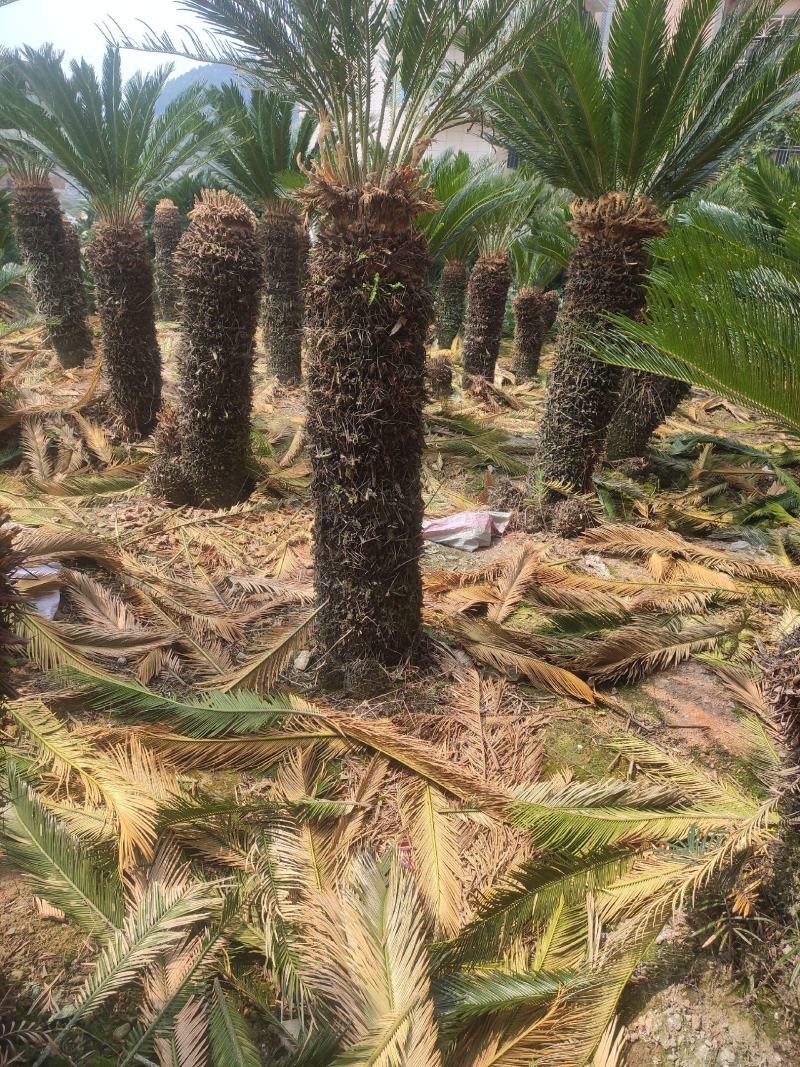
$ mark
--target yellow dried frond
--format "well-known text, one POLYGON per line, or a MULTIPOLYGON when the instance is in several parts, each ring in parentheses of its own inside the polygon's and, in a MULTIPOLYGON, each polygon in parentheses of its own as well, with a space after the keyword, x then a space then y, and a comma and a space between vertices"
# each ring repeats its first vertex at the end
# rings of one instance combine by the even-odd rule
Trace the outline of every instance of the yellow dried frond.
POLYGON ((474 658, 505 673, 524 677, 535 686, 592 704, 596 702, 595 695, 588 685, 570 671, 547 662, 539 656, 551 645, 531 635, 511 630, 498 623, 460 616, 454 617, 439 615, 427 610, 423 615, 427 623, 453 637, 474 658))
POLYGON ((437 936, 446 937, 454 935, 461 925, 462 871, 462 847, 459 820, 441 791, 427 783, 418 781, 407 784, 402 791, 401 805, 408 821, 408 830, 413 848, 413 867, 418 888, 428 908, 437 936))
POLYGON ((213 679, 208 687, 218 691, 227 692, 234 689, 243 688, 255 691, 261 696, 272 687, 280 674, 288 664, 291 656, 307 642, 314 619, 320 608, 307 611, 284 622, 267 634, 263 640, 264 647, 241 667, 223 677, 213 679))
POLYGON ((488 619, 497 622, 502 622, 510 616, 521 601, 531 585, 536 582, 541 566, 538 552, 530 545, 523 545, 507 564, 497 583, 497 599, 488 612, 488 619))
POLYGON ((583 543, 589 547, 640 559, 646 559, 654 552, 669 554, 692 563, 697 563, 731 577, 800 592, 800 567, 785 567, 759 561, 741 558, 733 554, 709 549, 700 544, 688 541, 672 531, 645 529, 631 526, 605 525, 589 531, 584 535, 583 543))

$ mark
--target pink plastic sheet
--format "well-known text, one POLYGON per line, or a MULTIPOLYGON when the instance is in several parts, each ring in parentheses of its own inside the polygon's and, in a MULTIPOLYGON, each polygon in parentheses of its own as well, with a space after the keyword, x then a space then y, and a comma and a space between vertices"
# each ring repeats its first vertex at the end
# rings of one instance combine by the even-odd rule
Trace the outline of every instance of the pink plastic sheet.
POLYGON ((440 518, 422 521, 423 539, 442 545, 471 552, 487 547, 491 544, 493 537, 504 533, 511 518, 511 512, 463 512, 440 518))

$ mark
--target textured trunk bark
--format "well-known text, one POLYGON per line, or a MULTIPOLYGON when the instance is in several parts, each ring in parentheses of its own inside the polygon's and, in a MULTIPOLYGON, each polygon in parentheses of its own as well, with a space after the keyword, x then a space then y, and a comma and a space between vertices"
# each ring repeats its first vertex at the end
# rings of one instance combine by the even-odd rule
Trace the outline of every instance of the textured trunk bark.
POLYGON ((268 372, 284 383, 295 383, 301 380, 301 368, 304 310, 304 291, 307 272, 308 248, 308 233, 295 212, 290 209, 280 211, 265 209, 260 225, 264 268, 264 287, 262 307, 262 330, 268 372))
POLYGON ((96 300, 100 323, 105 372, 109 384, 112 403, 120 420, 124 434, 131 438, 149 434, 154 426, 161 400, 161 362, 155 327, 152 263, 142 227, 138 222, 100 222, 95 224, 87 255, 95 283, 96 300))
POLYGON ((506 301, 511 281, 511 276, 507 256, 489 255, 479 257, 470 275, 468 291, 463 360, 464 383, 465 387, 473 377, 484 377, 490 382, 494 382, 496 363, 499 352, 506 301))
POLYGON ((91 335, 88 324, 88 303, 81 272, 80 246, 76 232, 62 214, 57 196, 49 184, 21 185, 15 187, 12 200, 12 219, 17 244, 30 270, 30 289, 37 313, 48 320, 47 328, 50 341, 62 365, 69 368, 81 365, 93 352, 91 335))
POLYGON ((641 311, 644 298, 642 282, 648 260, 643 241, 664 232, 664 223, 656 206, 649 201, 613 193, 593 202, 577 201, 573 206, 573 228, 579 239, 570 267, 542 423, 539 432, 539 444, 531 473, 547 482, 559 482, 579 492, 590 489, 592 474, 604 448, 607 428, 616 406, 621 376, 620 369, 595 361, 584 341, 584 331, 601 327, 604 313, 613 312, 634 317, 641 311))
POLYGON ((177 206, 170 199, 163 199, 156 205, 152 225, 155 255, 156 283, 160 313, 164 320, 175 321, 178 314, 178 288, 174 262, 173 258, 183 231, 183 218, 177 206))
POLYGON ((457 260, 445 260, 437 293, 435 316, 438 345, 443 348, 450 348, 463 325, 467 288, 467 270, 464 262, 457 260))
POLYGON ((405 168, 387 177, 384 187, 365 190, 328 185, 323 179, 312 179, 306 198, 324 211, 318 241, 311 251, 307 325, 309 351, 307 431, 312 468, 316 595, 320 610, 316 620, 317 641, 334 673, 348 663, 367 659, 390 667, 406 660, 413 652, 419 635, 422 597, 420 569, 422 513, 421 472, 426 335, 433 306, 426 280, 430 264, 425 237, 412 227, 414 218, 430 201, 419 189, 420 172, 405 168))
POLYGON ((623 373, 618 406, 608 430, 606 449, 607 458, 611 461, 643 457, 646 452, 651 436, 691 393, 691 387, 684 382, 651 373, 630 370, 623 373))
POLYGON ((161 420, 157 434, 162 450, 151 484, 177 503, 188 501, 196 506, 229 507, 246 497, 251 477, 250 429, 255 331, 258 318, 262 264, 255 217, 239 199, 228 192, 206 192, 190 215, 190 224, 175 253, 182 334, 178 413, 161 420), (180 454, 176 471, 175 453, 180 454))
POLYGON ((444 356, 437 356, 429 359, 426 366, 426 376, 431 397, 435 399, 447 399, 452 395, 453 387, 453 380, 452 363, 444 356))
POLYGON ((546 292, 531 286, 523 286, 514 297, 514 376, 518 382, 530 382, 539 374, 539 364, 542 354, 542 346, 558 313, 558 294, 552 291, 546 292))

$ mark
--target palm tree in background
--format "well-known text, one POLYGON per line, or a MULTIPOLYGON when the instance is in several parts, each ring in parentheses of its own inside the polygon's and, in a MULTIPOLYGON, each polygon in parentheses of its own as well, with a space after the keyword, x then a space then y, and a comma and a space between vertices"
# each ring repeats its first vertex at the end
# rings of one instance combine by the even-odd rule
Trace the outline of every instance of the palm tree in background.
POLYGON ((261 89, 253 91, 248 102, 236 83, 229 83, 210 91, 210 99, 216 121, 231 133, 231 139, 214 152, 213 167, 227 185, 261 214, 260 232, 264 265, 264 287, 262 307, 262 331, 269 372, 283 382, 297 382, 301 376, 301 356, 304 308, 303 286, 307 269, 308 236, 297 205, 288 195, 307 180, 300 168, 310 162, 318 120, 313 113, 298 114, 297 106, 284 95, 261 89))
POLYGON ((175 275, 174 255, 184 228, 184 218, 175 202, 165 197, 157 202, 153 211, 152 232, 155 254, 156 285, 159 309, 162 318, 173 321, 177 318, 178 294, 177 281, 175 275))
POLYGON ((105 367, 113 405, 125 436, 133 437, 150 432, 154 424, 161 396, 161 363, 155 328, 152 264, 142 225, 143 198, 218 136, 209 126, 202 113, 203 87, 189 89, 157 116, 157 103, 172 67, 167 66, 147 75, 137 74, 124 84, 121 74, 119 50, 108 46, 100 77, 87 62, 71 62, 68 75, 55 54, 24 49, 21 67, 27 90, 5 77, 0 87, 0 105, 18 129, 57 165, 86 198, 95 218, 87 256, 94 279, 105 367))
POLYGON ((760 158, 753 167, 744 169, 740 176, 750 196, 751 212, 743 213, 719 204, 700 202, 679 218, 669 236, 654 244, 655 265, 647 282, 647 310, 640 323, 615 318, 613 331, 598 333, 592 342, 597 357, 619 366, 709 388, 735 401, 755 408, 800 435, 800 329, 796 312, 800 301, 800 227, 796 207, 800 193, 800 167, 777 168, 768 158, 760 158))
POLYGON ((611 312, 635 318, 644 305, 642 282, 649 260, 644 242, 665 232, 668 207, 711 179, 750 136, 794 100, 800 87, 800 45, 786 29, 771 33, 757 50, 750 47, 753 38, 766 31, 779 3, 769 0, 744 5, 727 19, 713 40, 708 40, 717 0, 688 0, 671 26, 662 0, 626 0, 615 7, 606 58, 597 24, 577 5, 534 41, 522 65, 508 74, 491 97, 490 110, 497 135, 557 188, 568 188, 577 198, 572 207, 572 228, 578 239, 565 294, 535 466, 545 482, 559 482, 579 491, 586 490, 603 449, 607 428, 616 408, 621 371, 594 360, 583 336, 611 312))
POLYGON ((182 349, 179 368, 179 403, 175 415, 167 408, 156 433, 157 453, 149 484, 172 503, 219 508, 231 506, 246 497, 251 480, 250 422, 251 418, 253 354, 258 312, 262 266, 254 214, 235 194, 225 190, 205 190, 190 213, 190 226, 179 240, 174 259, 178 285, 182 349))
POLYGON ((0 146, 0 156, 4 158, 14 185, 10 200, 10 212, 16 244, 29 270, 28 279, 36 312, 46 321, 48 337, 62 365, 67 368, 79 366, 94 352, 88 321, 88 303, 81 270, 80 243, 74 228, 62 212, 58 196, 51 183, 49 162, 12 141, 0 146))
POLYGON ((475 225, 478 255, 469 278, 463 354, 463 380, 465 387, 477 376, 493 383, 500 346, 507 299, 512 280, 510 257, 511 250, 552 194, 541 179, 525 176, 515 171, 496 171, 497 195, 494 205, 475 225))
POLYGON ((515 325, 514 372, 517 383, 533 380, 537 377, 542 346, 555 322, 559 308, 558 294, 550 287, 567 268, 574 249, 574 238, 568 226, 569 213, 564 207, 537 215, 531 222, 528 230, 513 245, 511 250, 513 273, 517 288, 513 303, 515 325))
POLYGON ((468 266, 476 254, 478 233, 475 227, 486 214, 497 210, 514 199, 515 191, 513 184, 505 180, 501 171, 490 158, 472 162, 466 153, 449 150, 438 157, 424 159, 423 166, 429 188, 436 202, 436 208, 418 217, 417 224, 425 234, 434 270, 440 271, 435 310, 436 337, 441 348, 449 348, 462 329, 467 295, 468 266))
MULTIPOLYGON (((464 120, 477 100, 524 51, 551 15, 550 0, 442 0, 428 5, 412 0, 373 4, 339 0, 187 0, 182 4, 220 36, 212 42, 192 37, 182 53, 234 63, 274 92, 288 93, 320 121, 320 156, 298 198, 318 219, 318 239, 311 252, 307 297, 307 335, 310 358, 307 425, 315 518, 316 635, 336 676, 352 661, 372 660, 388 666, 404 662, 417 646, 421 613, 421 471, 426 333, 432 311, 427 279, 431 263, 424 235, 413 223, 434 205, 418 164, 431 141, 441 131, 464 120)), ((149 34, 142 46, 163 51, 177 50, 169 37, 149 34)))

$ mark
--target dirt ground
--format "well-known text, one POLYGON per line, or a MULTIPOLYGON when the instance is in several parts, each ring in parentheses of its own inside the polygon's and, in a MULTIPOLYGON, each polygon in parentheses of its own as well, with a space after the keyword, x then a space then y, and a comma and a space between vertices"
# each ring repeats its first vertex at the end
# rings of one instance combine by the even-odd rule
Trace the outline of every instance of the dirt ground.
MULTIPOLYGON (((165 507, 141 495, 93 506, 92 523, 97 532, 126 538, 126 546, 161 562, 180 564, 182 554, 190 554, 192 566, 240 576, 257 573, 289 574, 307 583, 311 578, 310 512, 307 497, 281 478, 305 479, 308 466, 302 458, 283 473, 277 463, 303 423, 302 391, 282 388, 258 375, 253 424, 275 448, 274 484, 260 492, 236 515, 220 518, 212 536, 186 541, 197 513, 185 510, 179 523, 164 524, 165 507)), ((546 771, 567 770, 579 777, 605 774, 613 758, 605 742, 615 733, 632 723, 654 742, 722 774, 736 774, 742 744, 731 694, 705 663, 693 659, 652 676, 639 685, 613 687, 621 707, 589 707, 512 682, 530 724, 542 742, 546 771)), ((710 955, 688 976, 649 993, 639 991, 637 1012, 630 1018, 630 1067, 789 1067, 800 1062, 800 1039, 796 1031, 800 1003, 773 1003, 773 993, 757 997, 710 955)), ((85 978, 94 947, 67 924, 42 914, 20 876, 5 863, 0 866, 0 1019, 18 1018, 33 1008, 46 1014, 63 1006, 85 978)), ((423 569, 461 571, 510 559, 522 545, 533 544, 547 560, 565 560, 591 574, 638 581, 650 578, 647 568, 545 533, 527 534, 517 528, 474 556, 429 544, 423 554, 423 569)), ((380 693, 344 698, 344 703, 412 723, 421 716, 445 716, 437 670, 422 666, 387 678, 380 693)), ((486 462, 460 465, 433 450, 426 458, 427 515, 485 506, 486 462)), ((740 413, 696 397, 667 428, 673 434, 684 428, 731 435, 755 443, 771 436, 766 427, 742 421, 740 413)), ((536 388, 520 411, 509 407, 495 413, 494 424, 515 436, 525 462, 531 417, 542 401, 542 389, 536 388)), ((98 1037, 120 1035, 131 1021, 123 1006, 92 1029, 98 1037)), ((288 671, 288 680, 299 688, 314 691, 314 658, 288 671)), ((169 393, 174 388, 173 335, 163 335, 169 393)), ((72 1062, 99 1065, 114 1061, 97 1050, 84 1059, 79 1037, 72 1062)), ((46 366, 29 385, 28 404, 45 395, 46 366)), ((33 671, 20 676, 34 689, 37 683, 33 671)))

